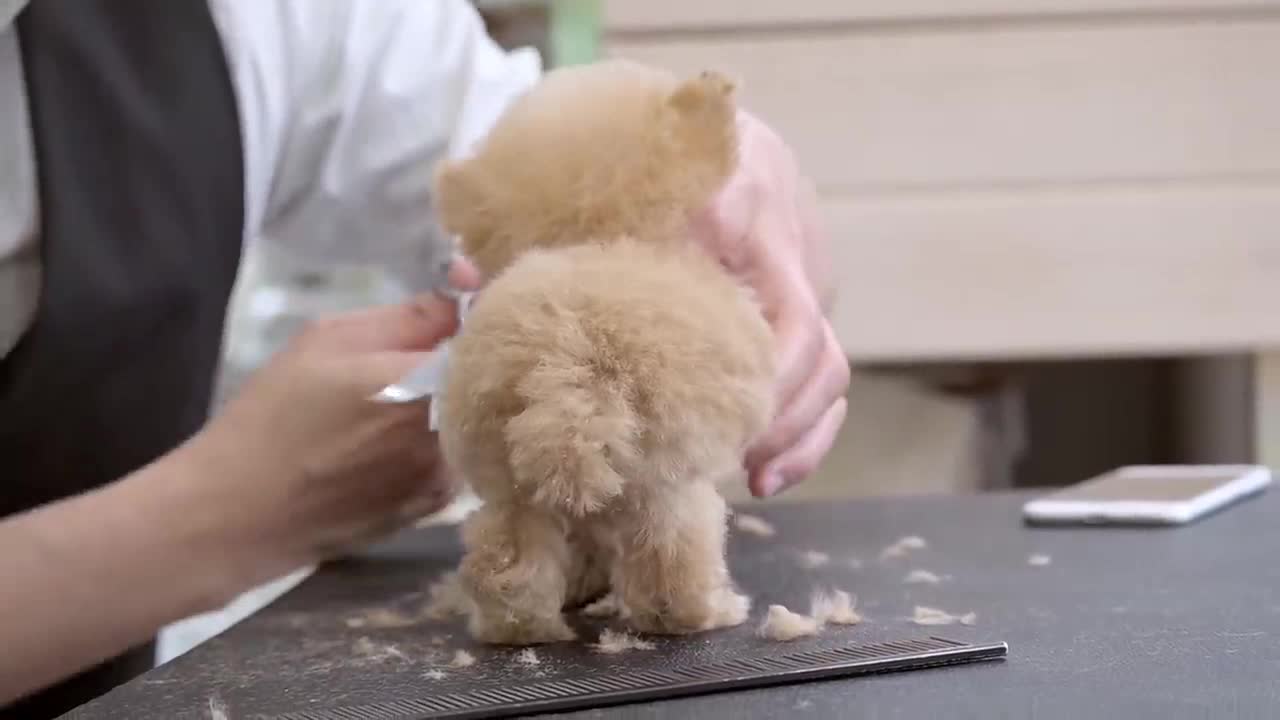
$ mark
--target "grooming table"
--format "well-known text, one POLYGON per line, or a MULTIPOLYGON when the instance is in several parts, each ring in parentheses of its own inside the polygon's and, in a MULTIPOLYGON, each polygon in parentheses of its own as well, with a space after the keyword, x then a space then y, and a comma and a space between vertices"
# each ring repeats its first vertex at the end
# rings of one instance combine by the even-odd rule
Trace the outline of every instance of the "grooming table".
POLYGON ((653 694, 646 701, 558 716, 590 718, 733 718, 1100 717, 1271 716, 1280 699, 1280 497, 1275 490, 1188 527, 1175 529, 1032 529, 1023 526, 1018 511, 1027 494, 784 505, 750 509, 776 526, 772 539, 732 532, 732 572, 756 602, 750 626, 678 640, 656 639, 656 648, 601 657, 580 647, 540 648, 536 667, 521 663, 514 651, 477 648, 456 621, 389 626, 423 606, 426 586, 456 562, 458 547, 452 528, 408 532, 358 558, 327 566, 268 608, 209 642, 77 711, 71 717, 87 720, 123 718, 278 718, 292 720, 414 718, 415 699, 593 677, 613 678, 613 688, 653 673, 736 663, 740 671, 784 656, 887 643, 900 649, 1009 643, 1007 660, 776 686, 673 699, 653 694), (779 644, 752 635, 766 606, 776 601, 803 612, 814 587, 841 587, 858 595, 863 625, 829 628, 817 638, 779 644), (909 620, 916 604, 978 616, 975 625, 917 626, 909 620), (925 538, 929 547, 889 561, 878 558, 883 548, 910 534, 925 538), (903 578, 917 568, 943 576, 939 584, 906 584, 903 578), (447 666, 456 649, 469 648, 478 662, 467 669, 447 666), (801 556, 810 550, 829 554, 828 565, 806 568, 801 556), (1050 556, 1046 567, 1027 562, 1036 553, 1050 556))

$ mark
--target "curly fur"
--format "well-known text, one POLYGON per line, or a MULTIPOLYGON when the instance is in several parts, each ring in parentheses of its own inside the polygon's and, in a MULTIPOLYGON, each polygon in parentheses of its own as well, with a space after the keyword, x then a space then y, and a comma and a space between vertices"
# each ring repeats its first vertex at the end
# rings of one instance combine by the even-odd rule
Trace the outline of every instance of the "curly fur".
POLYGON ((685 81, 630 62, 613 61, 556 70, 511 107, 472 157, 443 165, 436 178, 442 224, 460 238, 463 250, 491 280, 472 305, 464 329, 455 340, 441 408, 441 440, 447 462, 464 476, 484 503, 465 523, 461 585, 470 602, 470 630, 482 642, 523 645, 572 639, 562 611, 610 592, 631 630, 679 634, 743 623, 750 603, 735 591, 724 560, 727 508, 715 484, 741 475, 744 449, 765 428, 772 411, 773 343, 770 329, 751 293, 690 240, 688 215, 709 203, 736 166, 735 110, 730 82, 711 72, 685 81))

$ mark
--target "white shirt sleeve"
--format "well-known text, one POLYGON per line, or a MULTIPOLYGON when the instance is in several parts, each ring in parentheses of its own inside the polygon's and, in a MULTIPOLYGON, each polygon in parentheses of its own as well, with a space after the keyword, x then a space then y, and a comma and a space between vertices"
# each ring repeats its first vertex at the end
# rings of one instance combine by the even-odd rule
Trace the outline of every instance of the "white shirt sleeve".
POLYGON ((308 261, 382 265, 413 290, 424 289, 434 280, 446 246, 432 211, 431 185, 436 165, 444 156, 462 153, 486 133, 506 106, 538 79, 542 62, 532 48, 508 53, 490 39, 475 8, 465 0, 209 0, 225 44, 238 99, 246 164, 246 240, 270 241, 308 261))

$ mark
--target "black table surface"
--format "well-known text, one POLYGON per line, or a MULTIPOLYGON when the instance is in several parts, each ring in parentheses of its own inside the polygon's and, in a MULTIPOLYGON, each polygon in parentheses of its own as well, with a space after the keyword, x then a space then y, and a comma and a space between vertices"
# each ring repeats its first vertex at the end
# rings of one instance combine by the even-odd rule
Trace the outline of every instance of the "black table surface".
POLYGON ((1168 529, 1026 528, 1019 515, 1023 494, 784 504, 749 510, 772 521, 778 534, 767 539, 734 531, 730 550, 732 571, 755 602, 749 626, 682 639, 658 639, 656 649, 606 656, 588 652, 581 644, 540 649, 540 666, 521 665, 513 651, 477 647, 458 623, 416 619, 428 584, 456 563, 459 548, 452 527, 409 532, 358 557, 325 567, 268 608, 172 662, 80 709, 76 718, 209 718, 210 701, 225 709, 228 720, 376 703, 534 677, 548 679, 604 670, 616 672, 840 644, 938 635, 966 642, 1006 641, 1010 649, 1005 661, 811 683, 586 711, 566 718, 736 718, 1113 717, 1280 717, 1280 498, 1274 490, 1188 526, 1168 529), (858 596, 864 624, 827 630, 818 638, 777 645, 753 633, 769 602, 805 611, 814 588, 844 588, 858 596), (973 626, 918 627, 909 620, 917 604, 978 616, 973 626), (908 534, 923 537, 929 546, 895 559, 881 559, 881 549, 908 534), (938 584, 905 583, 906 574, 920 568, 943 577, 938 584), (447 666, 455 650, 471 650, 477 664, 460 670, 447 666), (809 550, 828 554, 828 564, 810 569, 800 559, 809 550), (1049 556, 1048 566, 1028 563, 1035 553, 1049 556))

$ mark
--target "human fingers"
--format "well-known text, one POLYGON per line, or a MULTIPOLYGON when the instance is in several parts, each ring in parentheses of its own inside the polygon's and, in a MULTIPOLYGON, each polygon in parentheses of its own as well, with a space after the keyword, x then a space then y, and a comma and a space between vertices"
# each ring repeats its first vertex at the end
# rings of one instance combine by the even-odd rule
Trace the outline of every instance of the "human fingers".
POLYGON ((400 469, 398 487, 389 491, 394 494, 390 512, 381 518, 376 524, 375 535, 388 535, 444 510, 456 497, 456 486, 439 450, 436 433, 430 433, 430 438, 425 438, 408 452, 400 469))
POLYGON ((766 318, 773 329, 778 350, 778 373, 775 402, 779 408, 789 405, 795 395, 807 381, 822 350, 824 340, 821 329, 825 322, 819 305, 806 276, 803 263, 796 253, 798 241, 793 238, 800 231, 794 205, 770 203, 762 205, 744 247, 746 255, 737 274, 756 292, 766 318))
POLYGON ((830 451, 847 414, 847 399, 841 396, 823 414, 818 423, 811 427, 801 440, 775 461, 750 477, 750 489, 753 495, 760 498, 772 496, 802 481, 813 474, 830 451))
POLYGON ((394 304, 363 309, 322 318, 313 322, 298 340, 307 347, 346 352, 373 351, 427 351, 458 330, 458 311, 456 302, 433 293, 424 293, 394 304))
MULTIPOLYGON (((446 506, 451 498, 451 493, 434 479, 440 465, 439 454, 422 417, 381 429, 377 434, 381 440, 401 449, 357 475, 348 474, 341 476, 342 484, 359 486, 358 494, 342 493, 342 503, 329 509, 319 530, 316 553, 323 559, 348 554, 387 537, 446 506), (410 424, 421 431, 406 433, 410 424)), ((384 406, 384 413, 404 413, 405 406, 384 406)))
POLYGON ((447 500, 451 491, 449 482, 443 472, 444 465, 437 434, 428 429, 425 409, 429 403, 424 400, 415 410, 404 406, 377 406, 374 411, 380 413, 378 420, 363 427, 360 444, 370 448, 376 459, 360 476, 343 476, 349 481, 359 483, 359 490, 371 508, 381 508, 384 513, 400 514, 406 508, 430 507, 447 500))
MULTIPOLYGON (((806 381, 788 404, 781 407, 770 427, 748 452, 746 460, 748 469, 754 471, 768 465, 800 441, 810 429, 818 423, 831 405, 847 393, 850 377, 849 364, 829 327, 824 322, 818 335, 824 341, 815 363, 806 368, 806 381)), ((780 481, 768 480, 766 485, 781 485, 780 481)))
POLYGON ((822 219, 816 186, 810 178, 800 181, 797 199, 797 211, 802 237, 804 262, 808 279, 824 315, 829 315, 833 308, 836 297, 836 281, 831 254, 830 236, 822 219))
POLYGON ((749 113, 741 112, 738 119, 743 141, 742 168, 712 211, 721 228, 722 244, 739 252, 721 252, 731 260, 725 264, 755 290, 774 329, 780 353, 776 403, 785 408, 808 380, 825 340, 822 329, 825 325, 825 310, 821 293, 815 291, 813 264, 825 238, 818 217, 815 189, 801 175, 794 156, 784 141, 767 125, 749 113), (743 232, 742 242, 723 234, 743 232))
POLYGON ((796 396, 809 381, 815 367, 819 363, 826 341, 822 332, 823 319, 810 297, 788 293, 768 302, 765 310, 774 333, 777 352, 777 376, 775 386, 775 407, 781 409, 791 404, 796 396))
POLYGON ((750 254, 747 243, 759 204, 755 200, 757 193, 754 179, 746 173, 740 171, 731 177, 724 187, 719 190, 708 205, 695 211, 690 218, 690 229, 694 240, 732 274, 741 276, 745 274, 750 254))
POLYGON ((482 284, 483 278, 478 268, 469 260, 461 256, 455 256, 449 270, 448 277, 448 283, 450 287, 458 290, 469 291, 478 290, 482 284))
MULTIPOLYGON (((400 381, 412 372, 416 371, 432 358, 428 352, 409 351, 351 352, 332 352, 322 347, 308 363, 321 378, 327 389, 326 394, 335 401, 345 402, 357 397, 366 400, 378 394, 389 385, 400 381)), ((426 413, 428 396, 412 402, 372 403, 375 407, 388 407, 387 411, 382 414, 389 422, 394 422, 396 415, 391 409, 399 407, 408 412, 426 413)), ((423 414, 424 429, 426 421, 423 414)))
POLYGON ((413 522, 441 511, 447 507, 456 497, 458 488, 444 462, 440 459, 422 479, 420 491, 413 496, 403 507, 402 516, 413 522))

